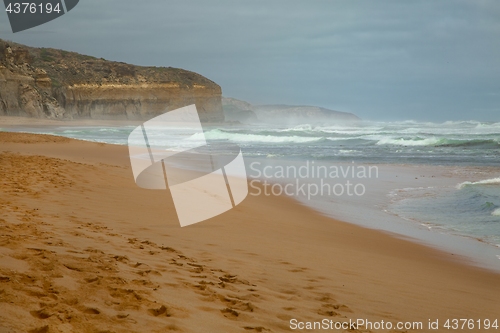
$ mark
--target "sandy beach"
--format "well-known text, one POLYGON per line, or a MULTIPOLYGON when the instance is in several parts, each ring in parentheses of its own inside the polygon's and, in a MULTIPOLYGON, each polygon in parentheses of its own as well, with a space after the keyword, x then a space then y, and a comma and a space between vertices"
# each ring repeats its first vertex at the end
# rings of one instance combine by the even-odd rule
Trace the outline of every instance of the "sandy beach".
MULTIPOLYGON (((422 329, 380 329, 360 327, 349 332, 441 332, 447 319, 500 320, 500 274, 467 265, 452 253, 441 252, 394 236, 325 217, 287 197, 249 196, 236 208, 222 215, 192 226, 180 228, 169 192, 139 189, 134 182, 128 158, 128 147, 87 142, 52 136, 0 132, 0 332, 277 332, 292 332, 290 321, 315 322, 327 319, 337 323, 363 319, 373 322, 422 322, 422 329), (439 321, 439 330, 429 330, 428 321, 439 321)), ((488 331, 477 328, 469 332, 488 331)))

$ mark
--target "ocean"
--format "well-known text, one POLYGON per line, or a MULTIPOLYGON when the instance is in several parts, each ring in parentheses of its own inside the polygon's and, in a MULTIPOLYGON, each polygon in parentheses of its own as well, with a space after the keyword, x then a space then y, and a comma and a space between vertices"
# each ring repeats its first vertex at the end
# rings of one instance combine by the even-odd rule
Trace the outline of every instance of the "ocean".
MULTIPOLYGON (((297 199, 331 216, 346 218, 355 214, 357 220, 365 220, 364 226, 392 231, 399 230, 396 225, 381 227, 383 223, 372 222, 372 217, 376 215, 362 209, 363 205, 380 211, 379 219, 398 218, 405 223, 437 233, 454 235, 476 241, 489 246, 495 251, 500 248, 500 122, 454 121, 439 123, 410 121, 394 122, 374 122, 364 121, 357 123, 330 125, 235 125, 213 126, 204 129, 206 140, 214 142, 231 142, 240 145, 249 169, 249 163, 258 161, 261 170, 267 165, 295 165, 299 167, 306 164, 349 166, 379 166, 385 176, 380 179, 365 180, 367 185, 383 189, 378 191, 365 189, 367 198, 364 205, 357 204, 347 214, 349 203, 359 198, 351 198, 346 194, 337 197, 316 195, 311 199, 300 195, 297 199), (403 181, 404 177, 395 175, 406 167, 415 171, 403 181), (426 169, 427 177, 418 177, 420 171, 426 169)), ((126 145, 129 133, 136 127, 61 126, 57 127, 19 128, 3 130, 50 134, 85 140, 126 145)), ((201 142, 203 138, 198 134, 190 135, 191 129, 187 127, 178 127, 156 133, 155 139, 169 142, 172 150, 201 142)), ((268 180, 283 183, 295 178, 289 177, 268 180)), ((500 269, 500 249, 496 257, 500 269)), ((252 176, 262 181, 262 174, 252 176)), ((329 179, 333 183, 339 179, 329 179)))
MULTIPOLYGON (((306 159, 345 161, 355 161, 369 163, 386 163, 479 166, 500 166, 500 122, 489 123, 470 121, 435 123, 425 123, 412 121, 402 122, 362 122, 358 124, 321 126, 305 124, 293 126, 237 125, 207 128, 204 135, 210 140, 231 141, 240 145, 244 150, 246 156, 265 157, 280 157, 306 159)), ((26 130, 70 137, 78 139, 116 144, 127 144, 127 137, 135 126, 117 127, 66 127, 62 126, 55 128, 24 128, 26 130)), ((184 133, 189 132, 189 128, 169 129, 168 133, 159 133, 160 138, 181 144, 180 139, 184 133)), ((199 135, 194 135, 190 140, 200 140, 199 135)))

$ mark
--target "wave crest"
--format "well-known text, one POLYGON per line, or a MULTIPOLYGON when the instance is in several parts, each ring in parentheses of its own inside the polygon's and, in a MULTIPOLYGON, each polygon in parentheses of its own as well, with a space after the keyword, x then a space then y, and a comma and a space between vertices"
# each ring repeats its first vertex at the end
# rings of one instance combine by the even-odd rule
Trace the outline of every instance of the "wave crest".
MULTIPOLYGON (((214 129, 209 131, 204 134, 207 139, 218 140, 228 140, 236 142, 249 142, 272 143, 300 143, 313 142, 323 140, 323 138, 319 137, 286 136, 279 136, 256 134, 252 134, 234 133, 218 129, 214 129)), ((196 134, 191 137, 192 141, 199 139, 196 134)))
MULTIPOLYGON (((475 182, 471 182, 467 181, 457 185, 457 189, 461 189, 468 186, 483 185, 500 185, 500 178, 493 178, 491 179, 483 180, 475 182)), ((499 212, 500 214, 500 210, 498 208, 499 212)))
POLYGON ((390 137, 381 139, 375 144, 380 145, 388 145, 411 146, 417 146, 454 147, 479 146, 485 145, 500 146, 499 140, 493 139, 452 139, 439 137, 425 138, 418 137, 410 138, 398 138, 390 137))

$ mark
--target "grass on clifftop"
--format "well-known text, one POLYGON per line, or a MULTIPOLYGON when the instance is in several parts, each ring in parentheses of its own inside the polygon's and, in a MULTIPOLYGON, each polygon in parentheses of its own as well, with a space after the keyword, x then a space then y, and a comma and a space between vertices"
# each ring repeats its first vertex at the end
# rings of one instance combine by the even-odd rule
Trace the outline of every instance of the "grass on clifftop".
POLYGON ((150 83, 177 83, 182 87, 187 88, 191 88, 194 84, 203 85, 210 89, 220 90, 220 86, 199 74, 189 71, 181 69, 169 67, 149 67, 137 66, 120 62, 109 61, 104 59, 63 50, 48 48, 35 48, 22 45, 11 42, 7 42, 0 39, 0 61, 2 61, 4 53, 9 45, 15 54, 27 54, 27 60, 33 67, 45 70, 52 80, 54 87, 79 83, 98 84, 107 83, 136 84, 145 82, 150 83))

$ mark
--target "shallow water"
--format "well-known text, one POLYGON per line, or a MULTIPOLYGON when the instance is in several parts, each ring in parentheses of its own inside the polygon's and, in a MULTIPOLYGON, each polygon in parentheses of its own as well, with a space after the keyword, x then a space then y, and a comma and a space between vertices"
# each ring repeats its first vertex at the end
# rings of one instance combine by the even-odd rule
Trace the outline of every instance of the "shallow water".
POLYGON ((467 182, 460 184, 455 188, 445 188, 434 187, 427 189, 410 189, 399 197, 404 197, 391 205, 391 210, 402 217, 427 224, 432 227, 440 227, 462 235, 470 236, 491 244, 500 246, 500 179, 494 178, 475 182, 467 182))

